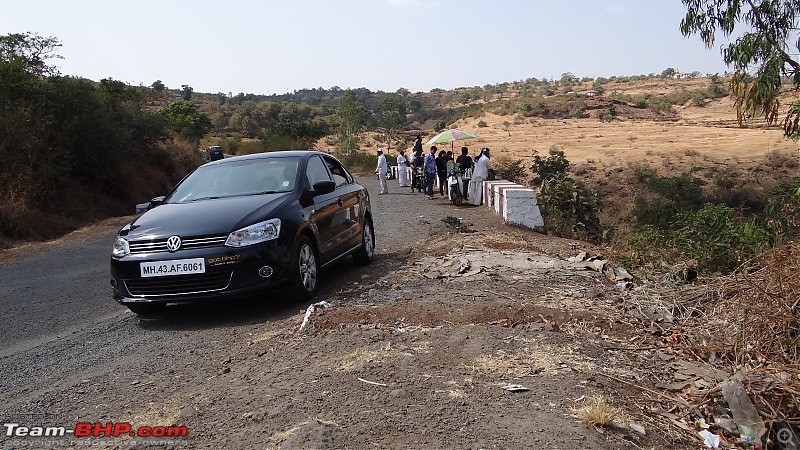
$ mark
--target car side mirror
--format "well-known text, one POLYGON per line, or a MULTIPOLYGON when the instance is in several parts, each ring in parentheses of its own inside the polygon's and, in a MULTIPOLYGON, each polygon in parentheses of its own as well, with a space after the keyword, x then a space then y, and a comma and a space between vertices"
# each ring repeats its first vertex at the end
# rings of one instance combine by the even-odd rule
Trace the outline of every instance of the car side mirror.
POLYGON ((313 197, 316 196, 331 193, 335 191, 336 186, 335 182, 331 181, 322 181, 315 183, 310 191, 308 191, 309 196, 313 197))
POLYGON ((155 197, 148 202, 136 204, 136 214, 140 214, 145 212, 161 204, 165 197, 166 196, 158 196, 160 197, 155 197))

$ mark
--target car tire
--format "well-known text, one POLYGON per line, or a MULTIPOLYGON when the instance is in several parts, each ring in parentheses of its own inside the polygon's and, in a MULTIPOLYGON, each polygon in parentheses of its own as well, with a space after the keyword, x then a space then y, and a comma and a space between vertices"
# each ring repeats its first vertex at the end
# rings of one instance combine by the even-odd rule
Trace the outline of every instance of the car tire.
POLYGON ((318 274, 319 270, 318 259, 315 249, 310 240, 305 236, 300 236, 297 242, 293 259, 293 273, 292 278, 293 290, 298 301, 304 301, 314 297, 318 289, 318 274))
POLYGON ((362 232, 362 245, 353 255, 354 262, 359 265, 367 265, 371 263, 373 259, 375 246, 375 238, 371 220, 365 218, 365 221, 362 232))
POLYGON ((132 303, 125 305, 130 311, 138 315, 146 316, 147 315, 151 315, 162 312, 166 305, 163 303, 132 303))

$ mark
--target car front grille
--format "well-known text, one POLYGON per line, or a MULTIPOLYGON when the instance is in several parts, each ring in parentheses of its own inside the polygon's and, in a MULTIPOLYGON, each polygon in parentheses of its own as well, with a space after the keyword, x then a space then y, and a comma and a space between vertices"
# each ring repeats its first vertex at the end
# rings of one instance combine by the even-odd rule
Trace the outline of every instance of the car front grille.
POLYGON ((124 280, 128 291, 135 297, 147 297, 184 295, 205 293, 219 291, 226 289, 229 285, 232 277, 232 272, 215 272, 211 273, 143 278, 124 280))
MULTIPOLYGON (((218 247, 224 245, 228 235, 213 235, 211 236, 201 236, 182 238, 181 250, 198 249, 203 248, 218 247)), ((162 252, 168 252, 166 239, 131 241, 129 244, 131 254, 136 254, 162 252)))

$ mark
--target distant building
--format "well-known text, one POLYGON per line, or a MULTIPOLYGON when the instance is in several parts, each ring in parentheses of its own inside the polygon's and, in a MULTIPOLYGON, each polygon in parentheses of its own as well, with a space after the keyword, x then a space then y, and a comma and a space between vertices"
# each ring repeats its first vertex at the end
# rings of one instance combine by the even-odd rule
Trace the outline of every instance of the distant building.
POLYGON ((691 74, 686 74, 682 73, 677 69, 675 69, 673 76, 674 79, 682 79, 691 78, 691 74))
POLYGON ((585 96, 588 98, 594 98, 599 96, 600 95, 599 91, 594 90, 590 90, 585 93, 585 96))

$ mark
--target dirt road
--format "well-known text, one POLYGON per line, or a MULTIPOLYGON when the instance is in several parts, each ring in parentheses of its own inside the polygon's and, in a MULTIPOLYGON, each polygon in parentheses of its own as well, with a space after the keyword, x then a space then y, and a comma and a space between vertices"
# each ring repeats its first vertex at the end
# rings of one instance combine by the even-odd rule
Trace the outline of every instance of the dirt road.
POLYGON ((567 260, 581 250, 596 253, 600 250, 507 226, 485 208, 457 208, 438 198, 431 200, 390 185, 390 195, 378 196, 376 180, 364 179, 373 197, 378 256, 366 269, 345 262, 325 272, 321 293, 314 301, 331 304, 316 309, 300 332, 308 304, 289 304, 280 294, 230 302, 172 306, 159 316, 142 320, 111 300, 108 285, 108 261, 114 226, 83 231, 58 243, 24 249, 0 263, 1 338, 0 387, 1 448, 172 448, 176 449, 315 448, 549 448, 696 448, 697 444, 669 432, 649 414, 659 401, 645 398, 636 384, 658 374, 649 347, 660 337, 641 332, 640 323, 626 314, 621 294, 602 274, 567 260), (185 434, 159 438, 124 435, 116 437, 35 436, 36 427, 75 428, 78 423, 131 424, 132 430, 185 434), (617 426, 600 431, 574 418, 587 397, 601 396, 618 410, 617 426))

